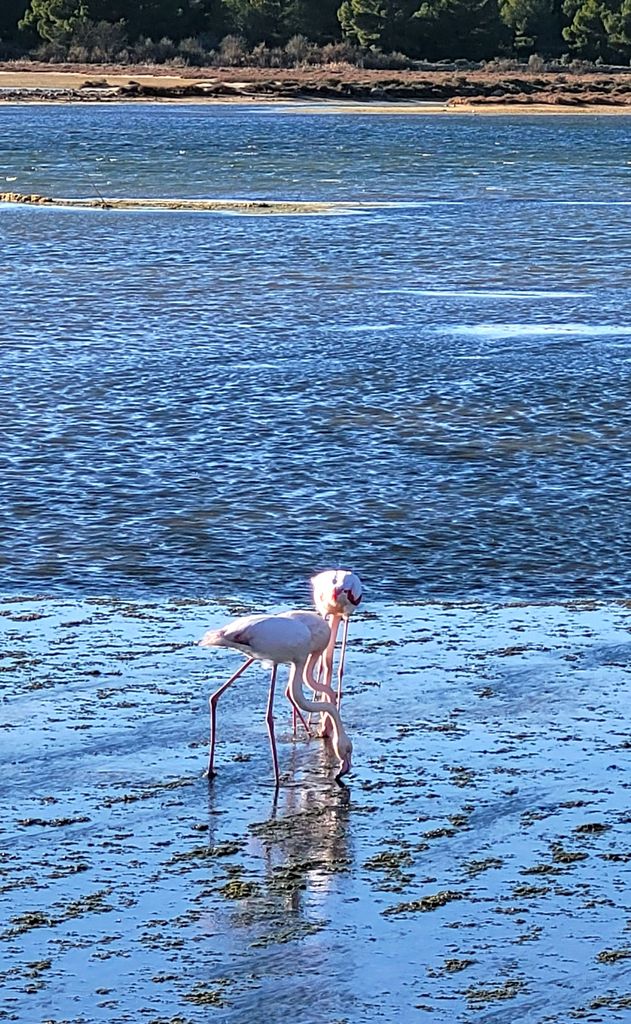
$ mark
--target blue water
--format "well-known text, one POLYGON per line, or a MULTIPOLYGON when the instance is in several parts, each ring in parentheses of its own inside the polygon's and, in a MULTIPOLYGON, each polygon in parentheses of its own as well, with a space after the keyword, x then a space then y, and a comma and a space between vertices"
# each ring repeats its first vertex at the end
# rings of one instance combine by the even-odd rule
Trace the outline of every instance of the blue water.
POLYGON ((75 594, 248 596, 278 599, 306 595, 305 579, 314 571, 340 562, 358 569, 374 597, 559 599, 578 596, 627 597, 630 579, 631 389, 631 200, 631 142, 626 118, 585 116, 362 115, 252 106, 166 106, 146 104, 103 107, 0 106, 0 189, 64 196, 245 197, 391 203, 347 216, 241 216, 204 213, 0 208, 0 567, 3 591, 75 594))

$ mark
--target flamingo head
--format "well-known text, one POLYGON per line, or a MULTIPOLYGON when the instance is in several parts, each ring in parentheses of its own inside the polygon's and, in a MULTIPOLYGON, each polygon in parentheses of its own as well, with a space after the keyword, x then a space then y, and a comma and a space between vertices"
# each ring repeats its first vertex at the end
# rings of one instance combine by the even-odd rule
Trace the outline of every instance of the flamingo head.
POLYGON ((336 776, 336 781, 350 772, 352 765, 352 755, 353 747, 352 742, 348 736, 342 732, 334 744, 335 754, 341 760, 340 769, 336 776))

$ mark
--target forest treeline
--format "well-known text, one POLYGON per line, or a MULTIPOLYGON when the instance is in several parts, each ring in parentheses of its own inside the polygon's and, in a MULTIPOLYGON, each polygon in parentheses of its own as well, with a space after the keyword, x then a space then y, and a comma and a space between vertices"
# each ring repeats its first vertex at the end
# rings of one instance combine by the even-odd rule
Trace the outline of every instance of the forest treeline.
POLYGON ((461 59, 476 61, 502 57, 528 57, 535 54, 568 62, 574 59, 628 65, 631 57, 631 0, 0 0, 0 58, 9 59, 25 55, 50 61, 143 63, 166 62, 195 65, 248 65, 277 67, 346 61, 367 66, 404 67, 414 60, 434 61, 461 59))

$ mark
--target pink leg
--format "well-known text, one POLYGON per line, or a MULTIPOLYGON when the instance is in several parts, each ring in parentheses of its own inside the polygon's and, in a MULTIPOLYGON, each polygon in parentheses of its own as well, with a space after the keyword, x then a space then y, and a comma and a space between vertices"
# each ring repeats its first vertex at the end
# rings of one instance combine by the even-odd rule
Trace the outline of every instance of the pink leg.
MULTIPOLYGON (((324 691, 320 688, 321 686, 322 674, 324 670, 324 660, 322 655, 317 660, 317 686, 315 686, 310 683, 312 689, 314 689, 314 700, 320 700, 320 693, 324 691)), ((307 719, 309 727, 311 726, 313 712, 310 712, 307 719)))
POLYGON ((327 648, 323 655, 324 673, 324 687, 331 687, 332 681, 335 648, 337 640, 337 637, 341 615, 337 614, 333 614, 330 618, 331 637, 327 648))
POLYGON ((297 719, 299 719, 304 728, 308 738, 311 738, 311 734, 308 722, 306 721, 297 705, 294 702, 291 696, 288 686, 285 691, 285 695, 292 705, 294 726, 294 737, 296 734, 296 725, 297 719))
POLYGON ((341 651, 338 672, 337 708, 340 709, 342 692, 342 683, 344 668, 345 655, 347 643, 349 624, 349 619, 347 616, 344 621, 344 626, 341 651))
POLYGON ((215 776, 214 765, 214 756, 216 740, 216 706, 219 698, 228 687, 237 680, 241 674, 252 664, 255 659, 250 658, 209 698, 210 712, 210 732, 209 759, 206 774, 209 779, 215 776))
POLYGON ((273 705, 277 668, 275 664, 272 670, 268 700, 266 715, 266 719, 268 730, 272 755, 276 788, 278 788, 280 783, 280 779, 275 737, 273 710, 273 705))

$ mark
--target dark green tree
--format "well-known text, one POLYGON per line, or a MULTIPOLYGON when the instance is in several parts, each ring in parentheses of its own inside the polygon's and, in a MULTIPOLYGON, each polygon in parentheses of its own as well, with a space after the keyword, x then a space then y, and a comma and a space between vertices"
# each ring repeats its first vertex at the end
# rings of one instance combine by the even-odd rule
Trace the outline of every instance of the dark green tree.
POLYGON ((338 18, 345 38, 363 48, 375 47, 384 50, 393 50, 396 34, 395 27, 397 17, 401 12, 400 5, 392 0, 343 0, 338 12, 338 18))
POLYGON ((608 16, 606 23, 609 34, 609 39, 612 50, 620 55, 627 60, 631 57, 631 0, 622 0, 620 8, 608 16))
POLYGON ((263 42, 272 45, 278 45, 286 41, 293 32, 290 28, 292 3, 288 0, 223 0, 230 31, 242 35, 250 45, 263 42))
POLYGON ((89 16, 87 6, 84 0, 31 0, 19 27, 29 29, 34 29, 41 39, 52 42, 64 43, 70 39, 77 24, 89 16))
POLYGON ((500 17, 497 0, 427 0, 419 8, 415 15, 421 40, 420 46, 422 56, 432 60, 462 58, 476 61, 496 57, 507 37, 507 30, 500 17))
POLYGON ((16 38, 19 33, 18 24, 24 16, 28 5, 28 0, 0 0, 0 40, 8 40, 16 38))
POLYGON ((609 27, 612 10, 607 0, 565 0, 563 10, 570 23, 562 31, 563 38, 568 42, 572 51, 577 57, 588 60, 601 60, 608 63, 612 56, 609 27))
POLYGON ((289 4, 286 18, 287 28, 290 35, 300 34, 305 36, 315 43, 333 42, 339 40, 341 36, 341 30, 337 14, 340 0, 294 0, 289 4))
POLYGON ((511 31, 513 39, 513 47, 517 53, 537 53, 552 56, 560 54, 563 49, 562 24, 562 0, 500 0, 500 14, 502 20, 511 31))
POLYGON ((132 42, 142 36, 158 39, 164 36, 179 39, 197 32, 211 32, 221 20, 221 0, 31 0, 21 24, 35 30, 43 40, 66 43, 83 23, 96 24, 105 22, 121 26, 132 42))

